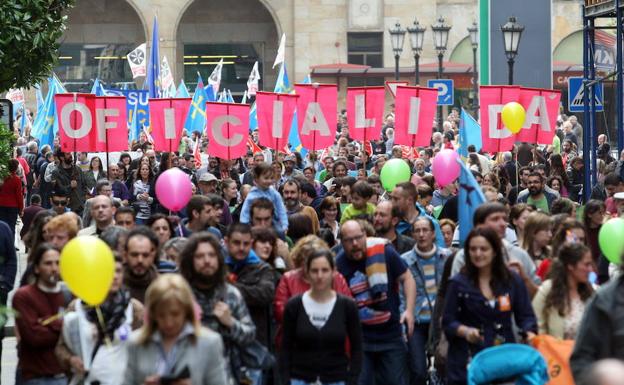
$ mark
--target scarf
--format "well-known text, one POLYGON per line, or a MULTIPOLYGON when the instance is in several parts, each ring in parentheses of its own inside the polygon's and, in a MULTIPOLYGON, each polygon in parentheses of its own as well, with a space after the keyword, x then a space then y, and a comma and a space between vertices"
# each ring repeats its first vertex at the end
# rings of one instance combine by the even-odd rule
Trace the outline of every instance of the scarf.
POLYGON ((262 262, 260 258, 256 255, 253 249, 251 249, 248 255, 245 260, 239 261, 234 259, 228 255, 225 260, 225 262, 229 267, 231 272, 238 274, 245 266, 258 264, 262 262))
POLYGON ((97 316, 96 310, 93 306, 86 311, 86 317, 88 321, 96 325, 98 332, 98 341, 102 341, 105 336, 112 340, 114 339, 114 333, 122 324, 125 320, 125 312, 130 302, 131 298, 129 291, 121 289, 108 297, 100 306, 104 321, 104 329, 102 326, 97 316))
POLYGON ((388 321, 391 316, 391 312, 386 310, 376 310, 370 306, 375 305, 377 306, 385 304, 387 299, 388 283, 387 269, 385 255, 385 247, 389 240, 381 238, 369 237, 367 240, 367 245, 365 267, 366 275, 358 271, 353 276, 350 280, 349 284, 359 309, 360 318, 363 324, 368 325, 382 324, 388 321))
POLYGON ((155 266, 151 266, 146 273, 142 276, 138 276, 133 273, 130 268, 126 266, 124 270, 124 275, 123 280, 124 284, 130 292, 131 297, 138 299, 142 304, 144 301, 145 292, 150 284, 157 278, 158 274, 155 266))

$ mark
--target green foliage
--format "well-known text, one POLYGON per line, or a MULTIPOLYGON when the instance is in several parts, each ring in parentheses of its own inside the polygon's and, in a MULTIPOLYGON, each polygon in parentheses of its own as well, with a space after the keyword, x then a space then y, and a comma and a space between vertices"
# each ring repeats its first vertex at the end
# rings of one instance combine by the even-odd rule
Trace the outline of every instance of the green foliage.
POLYGON ((63 14, 74 4, 74 0, 2 0, 0 8, 0 77, 0 93, 11 88, 28 87, 42 80, 51 73, 58 60, 59 41, 66 27, 67 16, 63 14))
POLYGON ((0 184, 8 174, 8 161, 12 158, 13 152, 13 143, 15 139, 13 132, 8 129, 4 124, 0 123, 0 184))

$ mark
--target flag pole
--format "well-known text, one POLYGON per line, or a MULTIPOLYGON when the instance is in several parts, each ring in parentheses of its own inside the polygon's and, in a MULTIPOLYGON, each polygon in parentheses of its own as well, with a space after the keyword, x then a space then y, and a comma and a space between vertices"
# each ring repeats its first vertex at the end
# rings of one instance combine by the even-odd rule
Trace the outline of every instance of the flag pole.
MULTIPOLYGON (((109 162, 109 157, 108 138, 108 130, 106 130, 106 127, 104 127, 105 131, 105 141, 106 159, 106 166, 108 172, 109 162)), ((107 101, 105 97, 104 99, 104 105, 105 111, 107 108, 107 101)))

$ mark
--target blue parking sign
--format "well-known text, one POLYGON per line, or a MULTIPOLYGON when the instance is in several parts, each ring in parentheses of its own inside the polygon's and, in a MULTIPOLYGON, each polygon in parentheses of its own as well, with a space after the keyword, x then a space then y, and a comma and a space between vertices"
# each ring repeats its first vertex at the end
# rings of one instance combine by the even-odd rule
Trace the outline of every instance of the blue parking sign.
POLYGON ((430 88, 438 88, 438 94, 437 105, 454 105, 454 83, 452 79, 432 79, 428 81, 427 86, 430 88))
MULTIPOLYGON (((568 77, 568 110, 571 112, 584 112, 584 96, 583 77, 568 77)), ((595 100, 596 112, 602 112, 604 108, 603 105, 603 83, 601 82, 596 84, 595 89, 595 100)), ((591 109, 591 100, 590 102, 590 111, 591 109)))

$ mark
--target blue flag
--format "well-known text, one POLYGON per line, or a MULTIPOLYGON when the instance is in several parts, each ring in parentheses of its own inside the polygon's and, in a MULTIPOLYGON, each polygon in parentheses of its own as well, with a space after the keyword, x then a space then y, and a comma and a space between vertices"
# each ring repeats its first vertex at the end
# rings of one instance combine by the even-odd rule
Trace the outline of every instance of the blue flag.
POLYGON ((460 147, 458 150, 459 155, 464 158, 468 158, 468 151, 467 149, 469 145, 474 145, 477 152, 481 150, 482 146, 481 128, 477 121, 468 113, 462 108, 460 125, 459 130, 459 141, 460 147))
MULTIPOLYGON (((303 157, 307 156, 308 150, 303 147, 300 140, 298 129, 298 122, 297 111, 295 111, 291 125, 291 129, 289 135, 289 143, 291 146, 292 151, 300 152, 303 157)), ((305 84, 311 84, 311 79, 308 74, 302 83, 305 84)), ((284 73, 286 73, 285 67, 284 69, 284 73)), ((288 80, 286 74, 286 81, 288 80)), ((282 65, 284 68, 285 63, 282 65)))
POLYGON ((26 109, 24 104, 22 104, 22 111, 20 127, 20 134, 24 135, 24 131, 26 123, 26 122, 30 120, 27 117, 26 109))
POLYGON ((235 103, 235 102, 232 95, 230 90, 228 88, 226 95, 226 99, 227 103, 235 103))
POLYGON ((249 124, 250 132, 253 131, 257 130, 258 126, 257 114, 256 103, 254 102, 251 107, 250 109, 249 118, 249 124))
POLYGON ((146 82, 148 86, 149 94, 149 98, 159 98, 161 95, 160 74, 159 76, 160 68, 159 50, 158 25, 157 18, 154 17, 152 37, 152 43, 148 62, 147 73, 147 78, 146 82))
POLYGON ((96 78, 94 82, 90 93, 93 94, 95 94, 97 96, 106 96, 106 93, 100 81, 99 82, 99 78, 96 78))
POLYGON ((206 124, 206 107, 207 97, 201 76, 198 73, 198 81, 189 111, 185 122, 184 127, 190 135, 193 132, 197 132, 201 133, 204 131, 206 124))
POLYGON ((139 103, 136 103, 132 112, 130 115, 129 136, 131 141, 138 140, 140 136, 140 132, 142 128, 141 126, 142 126, 139 122, 138 116, 137 112, 139 103))
POLYGON ((176 98, 188 98, 191 96, 190 95, 186 86, 183 79, 182 78, 176 92, 176 98))
POLYGON ((55 123, 56 108, 54 100, 54 95, 63 92, 63 86, 59 85, 56 77, 49 78, 49 87, 41 112, 36 117, 32 128, 31 135, 40 141, 40 146, 47 144, 53 147, 54 137, 56 133, 54 129, 55 123))
POLYGON ((472 173, 464 163, 458 159, 461 169, 459 179, 458 211, 460 243, 462 246, 473 226, 473 219, 474 213, 479 206, 487 201, 486 200, 480 186, 477 182, 472 173))
POLYGON ((43 96, 41 90, 41 86, 42 85, 38 84, 35 86, 36 92, 37 110, 37 114, 39 114, 43 108, 44 102, 43 96))

